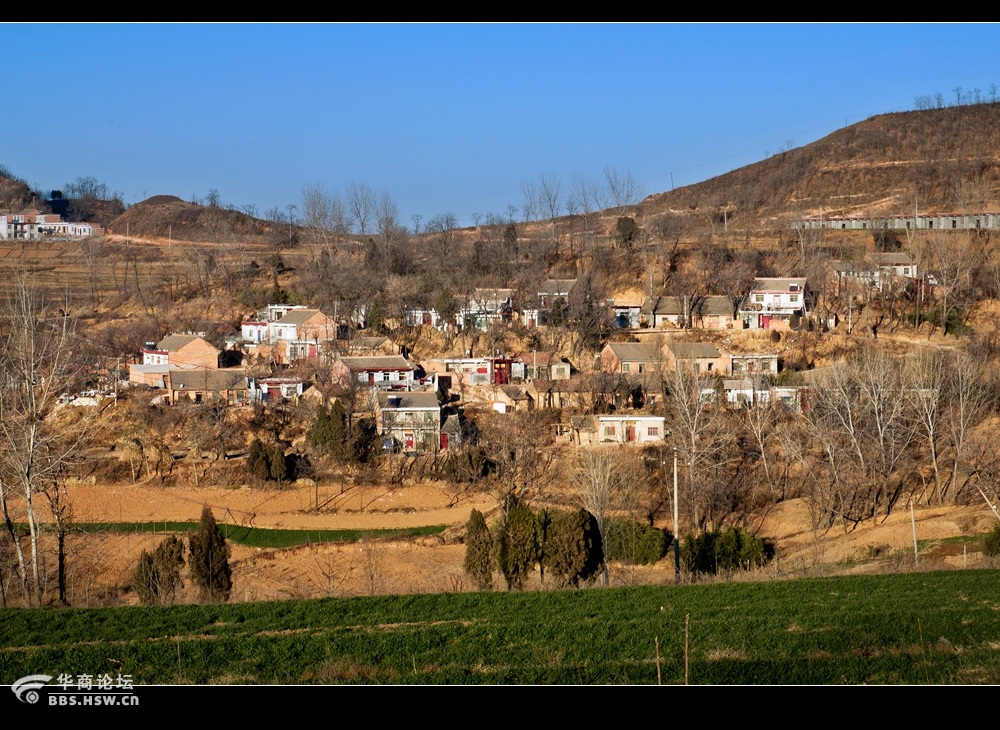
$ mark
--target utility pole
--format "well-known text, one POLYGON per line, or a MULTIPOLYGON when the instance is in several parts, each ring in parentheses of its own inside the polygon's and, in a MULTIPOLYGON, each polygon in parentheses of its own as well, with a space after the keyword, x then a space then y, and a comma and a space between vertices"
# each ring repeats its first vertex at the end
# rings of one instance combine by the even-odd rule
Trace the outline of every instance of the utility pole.
POLYGON ((673 449, 673 526, 674 538, 673 543, 674 553, 675 583, 680 584, 679 533, 678 535, 679 523, 678 494, 677 450, 676 446, 673 449))

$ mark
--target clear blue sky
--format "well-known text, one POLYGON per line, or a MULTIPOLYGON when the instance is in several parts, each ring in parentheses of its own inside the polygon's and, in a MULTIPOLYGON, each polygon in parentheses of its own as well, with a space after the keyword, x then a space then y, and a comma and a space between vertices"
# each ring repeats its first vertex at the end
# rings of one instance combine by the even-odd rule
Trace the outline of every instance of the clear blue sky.
POLYGON ((273 206, 300 205, 304 185, 317 182, 340 192, 353 179, 389 193, 398 203, 403 223, 452 211, 467 226, 475 213, 503 213, 509 204, 522 205, 521 182, 545 174, 561 180, 564 194, 573 175, 598 178, 606 164, 631 171, 649 194, 693 183, 758 160, 790 143, 798 147, 877 113, 914 109, 914 97, 942 92, 951 101, 956 87, 988 93, 992 84, 1000 85, 1000 25, 984 24, 374 24, 154 24, 2 24, 5 111, 0 119, 0 163, 41 190, 57 189, 79 176, 94 176, 130 204, 159 193, 190 199, 217 188, 226 204, 255 204, 260 214, 273 206))

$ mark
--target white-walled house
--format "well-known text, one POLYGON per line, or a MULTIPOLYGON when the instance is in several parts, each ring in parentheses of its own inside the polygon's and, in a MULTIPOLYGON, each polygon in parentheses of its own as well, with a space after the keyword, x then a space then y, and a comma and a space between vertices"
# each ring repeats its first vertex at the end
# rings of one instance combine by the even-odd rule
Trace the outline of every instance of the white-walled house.
POLYGON ((774 278, 756 278, 750 293, 742 300, 738 314, 748 329, 790 329, 798 326, 807 313, 806 290, 806 278, 774 278))

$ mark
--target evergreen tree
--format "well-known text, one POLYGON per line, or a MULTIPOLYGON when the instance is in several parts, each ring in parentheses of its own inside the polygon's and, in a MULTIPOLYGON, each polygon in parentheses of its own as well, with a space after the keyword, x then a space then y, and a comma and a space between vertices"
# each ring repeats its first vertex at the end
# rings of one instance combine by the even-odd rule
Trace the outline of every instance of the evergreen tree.
POLYGON ((137 593, 141 603, 145 605, 151 605, 157 603, 157 596, 156 587, 157 583, 156 572, 152 556, 148 550, 142 550, 136 569, 133 575, 133 586, 137 593))
POLYGON ((232 586, 231 573, 229 562, 230 548, 217 524, 209 507, 204 506, 198 531, 189 538, 191 578, 199 589, 203 600, 216 602, 228 600, 232 586))
POLYGON ((321 456, 329 454, 333 443, 333 424, 329 410, 324 405, 320 404, 317 408, 313 423, 307 438, 307 442, 310 449, 314 454, 321 456))
POLYGON ((493 590, 493 570, 494 564, 492 548, 492 538, 482 513, 473 508, 466 526, 466 534, 465 539, 466 551, 464 565, 465 572, 480 591, 493 590))
POLYGON ((561 585, 577 587, 582 583, 590 582, 598 575, 603 564, 602 542, 596 519, 586 510, 581 509, 574 512, 559 511, 554 514, 547 532, 546 544, 544 549, 545 561, 552 573, 556 575, 561 585))
POLYGON ((247 467, 250 474, 259 479, 264 480, 268 479, 270 471, 270 466, 267 452, 263 444, 259 439, 255 438, 249 448, 247 459, 247 467))
POLYGON ((173 599, 176 589, 182 584, 180 572, 184 564, 184 544, 177 536, 169 536, 151 553, 143 549, 133 579, 133 584, 143 604, 170 603, 173 599))
POLYGON ((504 515, 499 525, 496 543, 497 563, 509 590, 522 590, 530 572, 538 561, 538 549, 535 519, 530 506, 512 496, 507 502, 504 515))
POLYGON ((288 472, 283 445, 280 442, 275 444, 270 455, 269 464, 269 477, 279 482, 283 481, 287 476, 288 472))

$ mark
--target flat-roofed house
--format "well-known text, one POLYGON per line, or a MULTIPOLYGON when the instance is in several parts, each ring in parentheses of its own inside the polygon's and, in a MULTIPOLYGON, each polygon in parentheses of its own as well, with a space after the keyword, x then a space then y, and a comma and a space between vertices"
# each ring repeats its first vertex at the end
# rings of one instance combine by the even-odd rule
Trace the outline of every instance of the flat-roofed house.
POLYGON ((436 452, 441 446, 441 411, 436 392, 378 392, 376 402, 376 426, 385 450, 424 453, 436 452))

